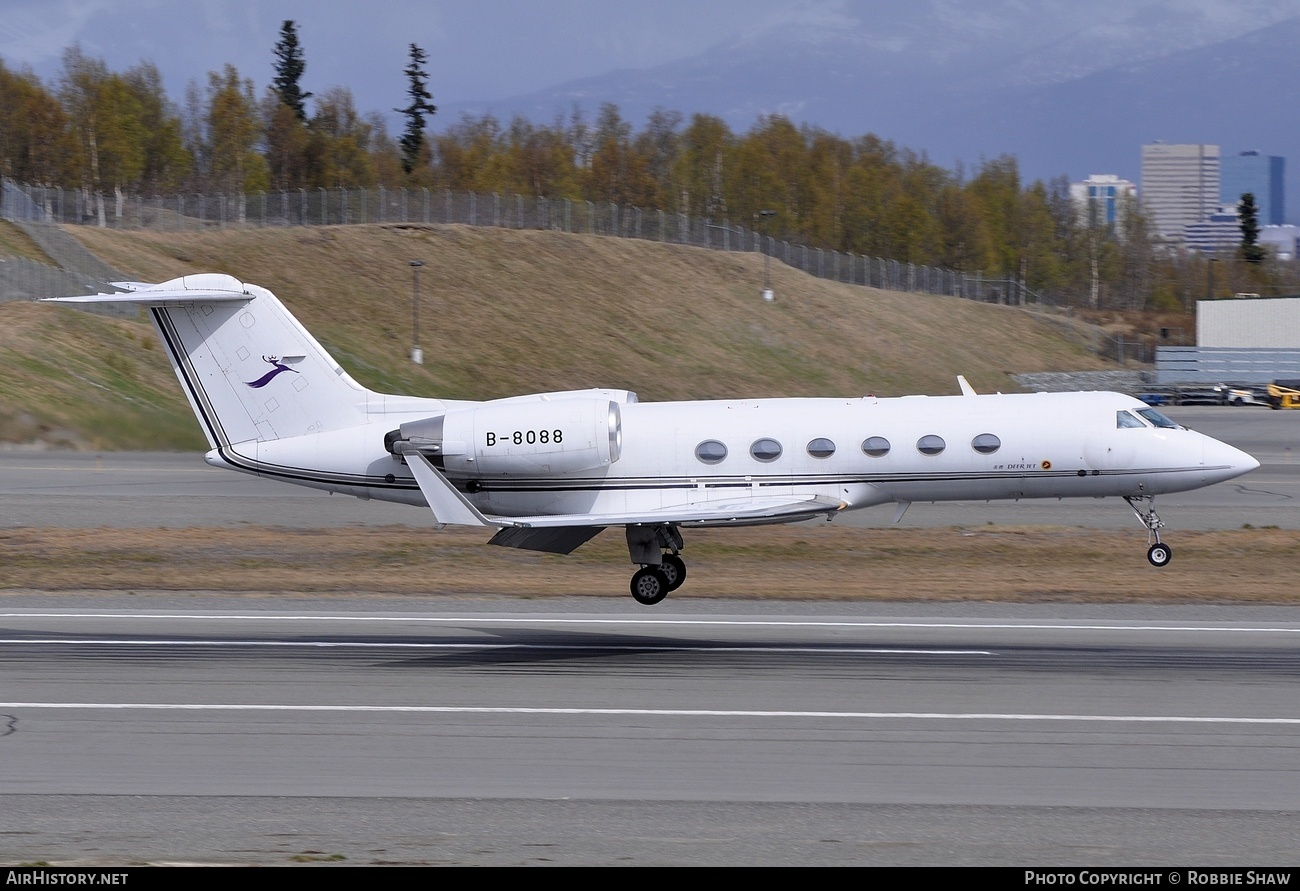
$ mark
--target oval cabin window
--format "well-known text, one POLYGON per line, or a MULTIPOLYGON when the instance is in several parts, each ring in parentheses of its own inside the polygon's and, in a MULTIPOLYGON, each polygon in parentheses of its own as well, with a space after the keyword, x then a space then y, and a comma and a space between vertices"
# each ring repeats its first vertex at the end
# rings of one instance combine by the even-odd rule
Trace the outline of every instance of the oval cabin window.
POLYGON ((888 454, 891 448, 890 442, 886 438, 879 436, 872 436, 863 441, 862 446, 862 451, 869 456, 874 457, 881 457, 888 454))
POLYGON ((931 434, 921 437, 917 443, 917 448, 922 454, 934 456, 942 453, 946 447, 945 441, 939 436, 931 434))
POLYGON ((808 443, 807 451, 810 456, 817 458, 826 458, 834 454, 836 447, 834 443, 827 438, 817 438, 808 443))
POLYGON ((1001 447, 1000 439, 996 435, 988 433, 983 433, 976 436, 972 441, 972 446, 974 450, 981 454, 991 454, 996 452, 1001 447))
POLYGON ((764 438, 756 441, 752 444, 750 451, 752 456, 757 460, 764 462, 770 462, 775 460, 781 456, 783 450, 781 444, 775 440, 770 438, 764 438))
POLYGON ((705 464, 718 464, 726 458, 728 451, 724 444, 715 440, 708 440, 699 444, 695 451, 696 458, 705 464))

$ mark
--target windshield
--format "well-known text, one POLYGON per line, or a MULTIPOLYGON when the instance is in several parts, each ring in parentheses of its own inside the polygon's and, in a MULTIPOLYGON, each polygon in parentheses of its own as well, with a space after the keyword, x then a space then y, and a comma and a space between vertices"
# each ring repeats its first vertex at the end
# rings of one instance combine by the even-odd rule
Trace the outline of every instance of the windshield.
POLYGON ((1153 425, 1159 428, 1179 429, 1182 427, 1165 416, 1158 411, 1152 408, 1145 408, 1143 409, 1137 409, 1136 413, 1140 415, 1153 425))

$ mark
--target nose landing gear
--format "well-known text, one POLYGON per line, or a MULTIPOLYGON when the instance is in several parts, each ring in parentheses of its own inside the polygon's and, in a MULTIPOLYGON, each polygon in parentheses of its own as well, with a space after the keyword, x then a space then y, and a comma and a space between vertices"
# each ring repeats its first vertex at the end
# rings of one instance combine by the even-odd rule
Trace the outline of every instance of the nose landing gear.
POLYGON ((1148 530, 1148 543, 1147 560, 1157 568, 1167 565, 1172 559, 1172 548, 1161 541, 1159 531, 1164 525, 1154 508, 1154 496, 1123 496, 1125 500, 1138 518, 1148 530), (1138 501, 1145 502, 1145 507, 1138 507, 1138 501))

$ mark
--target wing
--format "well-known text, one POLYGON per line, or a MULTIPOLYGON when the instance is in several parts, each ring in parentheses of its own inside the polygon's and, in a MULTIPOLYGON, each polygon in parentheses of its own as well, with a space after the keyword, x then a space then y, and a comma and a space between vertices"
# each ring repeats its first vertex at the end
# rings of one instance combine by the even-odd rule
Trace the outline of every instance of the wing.
POLYGON ((437 521, 444 524, 500 528, 492 543, 566 554, 608 526, 629 525, 736 526, 791 522, 837 512, 846 508, 845 502, 818 495, 766 496, 624 514, 610 513, 574 514, 507 517, 483 514, 414 448, 404 452, 408 464, 437 521))

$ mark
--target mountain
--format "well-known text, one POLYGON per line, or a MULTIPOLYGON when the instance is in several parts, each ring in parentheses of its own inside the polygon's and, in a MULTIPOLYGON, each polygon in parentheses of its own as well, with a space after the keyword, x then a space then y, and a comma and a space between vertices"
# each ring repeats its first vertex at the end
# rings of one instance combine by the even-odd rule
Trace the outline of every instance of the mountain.
MULTIPOLYGON (((1225 28, 1211 13, 1156 5, 1140 7, 1120 22, 1096 23, 1029 39, 1034 31, 956 12, 897 18, 871 26, 860 21, 806 21, 754 31, 696 56, 650 68, 618 70, 495 102, 445 104, 438 123, 444 125, 464 114, 522 115, 542 124, 579 106, 592 119, 602 103, 612 102, 638 127, 655 107, 720 116, 736 133, 748 130, 760 115, 777 114, 848 137, 871 133, 926 155, 939 165, 972 167, 1002 154, 1016 155, 1026 181, 1065 174, 1076 180, 1093 173, 1115 173, 1138 182, 1141 144, 1152 141, 1217 143, 1225 155, 1248 149, 1286 156, 1300 154, 1300 117, 1289 113, 1290 85, 1300 80, 1300 17, 1285 17, 1245 34, 1225 28)), ((1300 175, 1288 189, 1289 217, 1300 217, 1300 175)))

